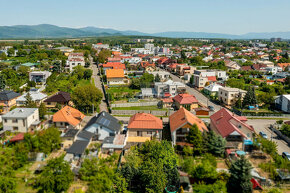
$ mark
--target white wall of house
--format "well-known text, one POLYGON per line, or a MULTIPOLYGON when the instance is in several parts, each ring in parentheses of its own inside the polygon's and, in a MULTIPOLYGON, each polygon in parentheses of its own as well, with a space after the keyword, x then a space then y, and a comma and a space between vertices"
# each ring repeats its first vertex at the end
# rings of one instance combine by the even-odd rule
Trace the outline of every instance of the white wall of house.
POLYGON ((33 122, 38 121, 39 121, 39 114, 38 109, 34 111, 34 113, 29 116, 25 118, 3 118, 3 127, 4 131, 21 132, 25 133, 29 131, 28 130, 33 122))
POLYGON ((98 140, 102 140, 101 141, 105 139, 107 137, 117 134, 117 133, 105 127, 103 127, 95 123, 96 124, 91 125, 90 127, 86 128, 86 131, 93 133, 98 134, 98 140))

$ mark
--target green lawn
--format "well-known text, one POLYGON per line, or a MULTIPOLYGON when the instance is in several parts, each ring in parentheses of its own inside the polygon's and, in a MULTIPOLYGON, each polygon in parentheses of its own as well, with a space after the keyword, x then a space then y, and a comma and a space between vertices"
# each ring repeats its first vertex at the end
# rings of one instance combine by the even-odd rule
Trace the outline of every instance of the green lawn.
POLYGON ((134 106, 132 107, 113 107, 112 110, 153 110, 157 111, 155 110, 164 111, 168 109, 162 108, 164 109, 160 109, 156 106, 134 106))

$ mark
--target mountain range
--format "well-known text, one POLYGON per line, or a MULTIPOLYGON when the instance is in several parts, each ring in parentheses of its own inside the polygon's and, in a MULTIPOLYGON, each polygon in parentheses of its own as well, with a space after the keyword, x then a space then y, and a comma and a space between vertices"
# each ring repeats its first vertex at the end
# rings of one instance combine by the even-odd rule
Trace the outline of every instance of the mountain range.
POLYGON ((90 27, 78 28, 60 27, 55 25, 45 24, 38 25, 26 25, 4 26, 0 26, 0 39, 10 39, 33 38, 72 38, 89 37, 112 36, 150 36, 157 37, 180 38, 211 38, 234 39, 269 39, 273 37, 279 37, 285 39, 290 39, 290 32, 276 32, 254 33, 249 33, 241 35, 237 35, 218 33, 196 32, 191 32, 175 31, 156 33, 145 33, 137 31, 123 31, 107 28, 90 27))

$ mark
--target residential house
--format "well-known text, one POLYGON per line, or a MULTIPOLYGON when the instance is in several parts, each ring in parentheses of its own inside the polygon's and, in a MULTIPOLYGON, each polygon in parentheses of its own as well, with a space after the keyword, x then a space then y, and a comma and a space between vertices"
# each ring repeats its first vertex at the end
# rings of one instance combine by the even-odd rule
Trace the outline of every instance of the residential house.
POLYGON ((85 66, 85 61, 84 54, 82 53, 70 53, 68 57, 68 59, 66 63, 66 67, 65 68, 69 70, 71 72, 72 72, 74 67, 79 66, 85 66))
POLYGON ((228 87, 220 87, 219 89, 218 96, 220 101, 225 104, 230 106, 235 104, 237 102, 240 97, 241 101, 242 101, 247 92, 247 91, 241 89, 228 87))
POLYGON ((126 142, 127 138, 125 134, 116 134, 118 135, 106 137, 103 141, 102 144, 102 148, 101 148, 103 153, 108 153, 112 152, 121 153, 125 146, 126 146, 126 142))
POLYGON ((24 106, 26 103, 26 97, 28 93, 29 93, 31 97, 33 102, 35 102, 38 107, 47 97, 47 95, 36 90, 37 91, 32 90, 27 93, 25 93, 18 98, 16 100, 16 105, 19 106, 24 106))
POLYGON ((155 78, 158 74, 160 78, 160 82, 162 82, 166 81, 170 79, 170 73, 166 71, 151 71, 153 72, 149 72, 149 74, 153 74, 155 78))
POLYGON ((230 70, 240 70, 241 67, 237 62, 229 60, 225 60, 225 66, 230 70))
POLYGON ((53 115, 53 119, 52 120, 56 127, 60 128, 61 130, 70 129, 80 129, 81 127, 81 122, 85 116, 85 115, 76 109, 69 106, 65 106, 53 115))
POLYGON ((125 64, 120 62, 109 62, 105 64, 102 64, 103 70, 106 75, 106 71, 109 69, 121 69, 126 70, 125 64))
POLYGON ((290 68, 290 63, 278 63, 277 65, 282 68, 283 72, 284 71, 288 70, 289 72, 290 68))
POLYGON ((98 140, 102 141, 107 137, 114 136, 120 133, 121 129, 121 125, 119 122, 119 120, 114 117, 110 114, 104 111, 103 111, 92 118, 87 124, 84 129, 85 130, 89 132, 94 133, 97 137, 98 140))
POLYGON ((276 79, 274 80, 279 79, 288 78, 286 77, 290 76, 290 73, 288 72, 279 72, 281 73, 277 73, 273 75, 273 79, 276 79))
POLYGON ((36 68, 41 64, 39 63, 22 63, 24 64, 20 64, 20 65, 16 67, 16 69, 17 71, 19 67, 22 66, 28 67, 31 69, 29 70, 34 70, 36 68))
POLYGON ((78 129, 68 129, 66 130, 65 131, 65 132, 61 134, 62 143, 62 147, 65 148, 65 149, 70 147, 76 139, 77 134, 81 131, 78 129))
POLYGON ((66 150, 67 154, 71 154, 75 159, 81 158, 84 154, 87 147, 88 147, 92 140, 94 136, 94 134, 86 131, 84 129, 77 134, 76 139, 70 147, 66 150))
POLYGON ((137 113, 130 118, 127 128, 128 128, 127 134, 128 136, 127 143, 129 143, 133 145, 135 144, 142 143, 148 140, 155 138, 161 141, 162 137, 163 123, 161 119, 158 118, 151 114, 143 113, 137 113))
POLYGON ((108 85, 119 85, 128 83, 123 79, 125 79, 124 72, 124 70, 122 69, 108 69, 107 71, 106 69, 106 73, 107 81, 108 85))
POLYGON ((195 97, 195 96, 188 94, 184 93, 186 94, 180 94, 176 95, 173 99, 175 107, 178 109, 180 109, 182 107, 190 111, 196 108, 198 108, 198 101, 195 97))
POLYGON ((265 70, 267 73, 276 74, 279 72, 282 72, 282 68, 280 67, 274 66, 276 67, 266 67, 265 70))
POLYGON ((61 91, 60 91, 55 94, 51 96, 44 100, 44 102, 47 108, 56 108, 57 104, 61 105, 62 107, 67 105, 71 105, 72 101, 71 103, 71 97, 69 93, 61 91))
POLYGON ((10 109, 12 107, 16 105, 16 100, 20 95, 20 94, 13 91, 7 90, 3 90, 1 91, 0 92, 0 114, 4 114, 8 112, 10 109))
POLYGON ((17 132, 21 132, 23 133, 35 131, 40 129, 40 124, 39 113, 38 108, 16 108, 2 116, 3 124, 3 130, 6 131, 17 132))
POLYGON ((289 113, 290 113, 290 94, 286 95, 281 95, 276 98, 275 101, 276 108, 284 112, 289 113))
POLYGON ((157 94, 157 97, 166 97, 175 96, 180 93, 184 93, 186 90, 185 84, 184 84, 180 82, 174 82, 171 80, 169 80, 165 82, 155 82, 154 88, 157 94))
POLYGON ((222 86, 218 84, 214 84, 216 83, 212 84, 211 84, 203 88, 205 89, 203 91, 208 95, 213 96, 217 96, 219 91, 219 88, 222 88, 222 86))
POLYGON ((169 121, 172 141, 174 145, 186 145, 186 136, 189 132, 190 128, 195 124, 201 132, 208 132, 208 129, 204 122, 187 110, 185 108, 181 107, 178 111, 169 116, 169 121))
POLYGON ((157 93, 155 89, 153 88, 141 88, 141 92, 139 97, 142 98, 152 98, 157 97, 157 93))
POLYGON ((184 76, 186 74, 193 74, 196 69, 197 68, 192 66, 186 65, 176 65, 176 74, 180 76, 184 76))
POLYGON ((243 149, 243 143, 245 139, 252 140, 253 142, 254 138, 254 134, 255 132, 253 127, 249 126, 246 122, 247 122, 247 118, 246 117, 238 116, 224 108, 223 108, 211 116, 210 117, 210 128, 215 132, 225 138, 227 142, 226 147, 228 148, 239 149, 243 149))
POLYGON ((206 86, 206 83, 213 83, 217 81, 216 76, 216 71, 200 70, 195 70, 193 76, 193 85, 198 88, 202 88, 206 86))
POLYGON ((33 81, 37 83, 45 83, 47 79, 51 74, 51 72, 47 71, 31 71, 33 72, 29 72, 29 81, 33 81))

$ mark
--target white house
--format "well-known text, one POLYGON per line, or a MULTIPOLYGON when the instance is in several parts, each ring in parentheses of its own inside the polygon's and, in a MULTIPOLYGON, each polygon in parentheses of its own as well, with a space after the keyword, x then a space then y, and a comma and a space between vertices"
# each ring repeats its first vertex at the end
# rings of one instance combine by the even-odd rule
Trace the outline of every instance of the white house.
POLYGON ((96 134, 99 140, 103 141, 106 137, 113 136, 120 133, 121 127, 121 126, 118 119, 117 119, 110 114, 104 111, 100 113, 93 117, 85 127, 84 130, 96 134))
POLYGON ((85 61, 83 53, 70 53, 68 57, 67 64, 66 62, 66 67, 64 68, 69 69, 70 72, 73 71, 73 68, 79 65, 81 66, 85 66, 85 61))
POLYGON ((3 130, 5 131, 18 132, 22 132, 24 133, 38 130, 40 127, 39 113, 38 108, 17 108, 2 116, 3 124, 3 130))
POLYGON ((286 95, 281 95, 276 98, 275 101, 276 108, 277 108, 282 111, 288 113, 290 113, 290 94, 286 95))

